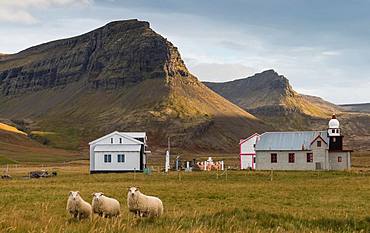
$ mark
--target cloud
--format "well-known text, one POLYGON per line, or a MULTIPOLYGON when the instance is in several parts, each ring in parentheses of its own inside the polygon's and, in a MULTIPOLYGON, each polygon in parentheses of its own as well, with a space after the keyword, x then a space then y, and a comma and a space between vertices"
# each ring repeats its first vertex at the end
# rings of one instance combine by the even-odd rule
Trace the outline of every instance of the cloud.
POLYGON ((230 80, 238 78, 245 77, 249 76, 257 72, 254 68, 248 67, 241 64, 235 63, 197 63, 192 60, 188 63, 190 72, 197 76, 200 80, 205 81, 209 81, 218 82, 226 80, 230 80))
POLYGON ((10 1, 0 1, 0 23, 3 22, 17 23, 26 24, 34 24, 40 21, 33 15, 33 10, 50 8, 53 7, 62 7, 82 5, 87 5, 93 2, 90 0, 12 0, 10 1))
POLYGON ((22 23, 29 24, 33 24, 38 22, 38 20, 28 12, 25 10, 21 9, 1 8, 0 9, 0 22, 22 23))

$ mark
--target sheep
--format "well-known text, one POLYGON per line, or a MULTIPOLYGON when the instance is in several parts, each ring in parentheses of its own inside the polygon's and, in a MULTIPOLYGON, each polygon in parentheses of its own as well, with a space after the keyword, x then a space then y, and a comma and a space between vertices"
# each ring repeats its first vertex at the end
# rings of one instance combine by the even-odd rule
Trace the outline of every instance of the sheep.
POLYGON ((77 218, 77 220, 80 220, 84 218, 91 218, 92 214, 92 208, 90 204, 83 200, 79 192, 80 191, 69 191, 69 196, 67 201, 67 205, 66 209, 68 212, 72 217, 73 218, 77 218))
POLYGON ((92 204, 93 212, 103 217, 112 217, 119 216, 120 214, 120 204, 116 199, 105 196, 104 193, 99 192, 97 193, 92 193, 93 197, 92 204))
POLYGON ((163 204, 161 200, 159 198, 145 195, 140 192, 138 187, 130 187, 128 190, 127 200, 127 204, 130 212, 131 212, 138 216, 143 217, 158 217, 162 215, 163 213, 163 204))

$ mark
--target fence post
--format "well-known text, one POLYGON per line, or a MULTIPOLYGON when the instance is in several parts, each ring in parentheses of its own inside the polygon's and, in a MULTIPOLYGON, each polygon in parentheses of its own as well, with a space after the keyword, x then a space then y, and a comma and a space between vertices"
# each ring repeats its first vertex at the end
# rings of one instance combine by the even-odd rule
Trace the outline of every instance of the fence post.
POLYGON ((271 169, 270 180, 271 181, 273 181, 273 169, 271 169))
POLYGON ((228 179, 228 168, 226 168, 226 182, 228 179))

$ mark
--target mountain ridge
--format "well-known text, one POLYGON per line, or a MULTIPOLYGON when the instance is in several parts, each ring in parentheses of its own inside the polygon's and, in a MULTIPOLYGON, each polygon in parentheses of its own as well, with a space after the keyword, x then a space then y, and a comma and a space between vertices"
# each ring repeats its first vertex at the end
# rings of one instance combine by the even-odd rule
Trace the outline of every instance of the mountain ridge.
POLYGON ((114 22, 79 36, 46 43, 27 49, 0 60, 0 113, 2 117, 20 122, 28 118, 32 123, 24 126, 30 131, 43 131, 54 132, 47 140, 51 146, 74 150, 86 148, 88 141, 115 130, 124 131, 147 131, 152 147, 163 148, 167 143, 167 137, 171 135, 171 143, 181 151, 196 151, 200 150, 219 151, 237 151, 236 145, 240 138, 256 131, 261 132, 269 128, 259 119, 213 92, 188 71, 176 47, 149 27, 149 23, 135 20, 114 22))

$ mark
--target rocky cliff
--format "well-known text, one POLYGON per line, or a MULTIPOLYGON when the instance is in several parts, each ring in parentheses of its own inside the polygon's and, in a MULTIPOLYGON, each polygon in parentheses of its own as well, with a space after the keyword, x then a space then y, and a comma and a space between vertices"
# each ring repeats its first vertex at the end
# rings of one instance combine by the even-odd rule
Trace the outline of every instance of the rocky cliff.
POLYGON ((30 48, 13 55, 0 57, 0 92, 4 95, 10 95, 21 94, 29 91, 33 92, 47 88, 62 87, 74 82, 84 80, 90 88, 103 89, 112 89, 126 85, 134 84, 146 79, 163 78, 167 76, 185 76, 189 74, 176 49, 171 43, 151 30, 148 23, 135 20, 111 22, 98 29, 80 36, 47 43, 30 48))
POLYGON ((113 22, 80 36, 51 42, 36 46, 17 53, 0 58, 0 116, 18 122, 33 122, 23 127, 33 130, 51 132, 47 141, 53 146, 71 149, 86 148, 88 141, 115 130, 128 131, 147 131, 152 146, 165 146, 169 135, 174 145, 182 150, 237 151, 238 140, 256 131, 263 131, 268 128, 263 122, 210 90, 187 70, 176 47, 149 27, 149 23, 135 20, 113 22))

